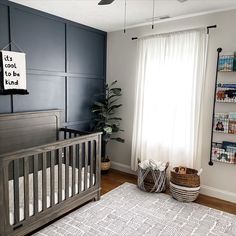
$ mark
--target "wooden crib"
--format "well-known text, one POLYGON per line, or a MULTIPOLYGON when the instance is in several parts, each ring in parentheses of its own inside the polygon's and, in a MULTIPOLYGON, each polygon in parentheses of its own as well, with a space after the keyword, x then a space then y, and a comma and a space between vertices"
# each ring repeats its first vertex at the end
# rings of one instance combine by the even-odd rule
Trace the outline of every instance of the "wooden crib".
POLYGON ((96 133, 90 134, 66 128, 61 128, 60 117, 62 112, 58 110, 49 110, 51 111, 29 112, 0 115, 0 224, 0 236, 14 236, 27 234, 57 218, 69 211, 91 200, 98 200, 100 197, 100 169, 101 147, 101 133, 96 133))

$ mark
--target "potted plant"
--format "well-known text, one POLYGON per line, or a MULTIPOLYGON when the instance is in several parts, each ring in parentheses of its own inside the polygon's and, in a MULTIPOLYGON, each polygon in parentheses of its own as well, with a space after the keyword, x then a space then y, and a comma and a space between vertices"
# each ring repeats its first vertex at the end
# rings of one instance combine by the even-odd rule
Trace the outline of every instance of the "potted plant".
POLYGON ((104 99, 104 94, 102 94, 103 98, 102 97, 99 101, 95 101, 92 108, 92 112, 94 113, 96 118, 94 119, 95 123, 94 130, 99 132, 103 132, 102 138, 103 146, 103 153, 101 167, 102 172, 106 172, 110 169, 111 163, 110 164, 110 159, 106 154, 106 147, 109 141, 113 140, 119 142, 124 143, 124 139, 119 137, 117 133, 124 130, 120 129, 120 122, 122 118, 116 116, 117 109, 121 107, 123 105, 121 104, 117 104, 117 103, 121 96, 121 88, 115 87, 117 81, 113 81, 110 85, 106 84, 105 89, 105 97, 104 99))

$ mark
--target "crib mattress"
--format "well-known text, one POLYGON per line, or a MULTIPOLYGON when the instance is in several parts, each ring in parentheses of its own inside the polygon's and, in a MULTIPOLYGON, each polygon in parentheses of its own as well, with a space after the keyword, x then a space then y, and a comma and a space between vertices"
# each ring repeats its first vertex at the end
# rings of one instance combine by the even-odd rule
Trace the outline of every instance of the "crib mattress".
MULTIPOLYGON (((9 179, 9 207, 10 225, 14 225, 14 181, 9 179)), ((20 221, 24 220, 24 177, 19 177, 19 187, 20 191, 19 200, 19 213, 20 221)), ((33 186, 33 172, 29 176, 29 214, 31 217, 34 213, 34 209, 33 186)), ((38 173, 38 211, 41 212, 42 210, 42 169, 38 173)), ((59 203, 58 202, 58 165, 54 165, 54 194, 55 204, 59 203)), ((47 189, 46 194, 47 202, 46 204, 47 208, 50 207, 50 191, 50 168, 46 168, 46 177, 47 189)), ((65 200, 65 164, 62 164, 62 200, 65 200)), ((69 170, 69 197, 73 196, 72 195, 72 168, 70 165, 69 170)), ((75 167, 75 193, 78 194, 78 181, 79 169, 75 167)), ((86 177, 84 173, 84 168, 82 168, 81 173, 81 191, 84 191, 84 181, 86 177)), ((91 187, 90 186, 90 166, 88 166, 87 181, 87 188, 91 187)), ((95 183, 95 176, 93 173, 92 181, 92 185, 96 184, 95 183)))

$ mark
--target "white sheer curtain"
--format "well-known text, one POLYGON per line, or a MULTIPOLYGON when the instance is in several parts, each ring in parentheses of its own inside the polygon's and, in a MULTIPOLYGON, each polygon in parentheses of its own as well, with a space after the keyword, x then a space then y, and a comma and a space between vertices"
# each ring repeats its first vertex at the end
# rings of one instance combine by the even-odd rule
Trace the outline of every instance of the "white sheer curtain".
POLYGON ((136 86, 136 99, 134 119, 132 149, 131 166, 133 170, 137 170, 137 163, 138 159, 142 160, 149 159, 169 161, 172 166, 184 165, 190 167, 194 166, 199 150, 199 141, 202 94, 203 93, 205 78, 205 71, 208 37, 204 29, 192 30, 153 36, 138 40, 138 68, 136 86))

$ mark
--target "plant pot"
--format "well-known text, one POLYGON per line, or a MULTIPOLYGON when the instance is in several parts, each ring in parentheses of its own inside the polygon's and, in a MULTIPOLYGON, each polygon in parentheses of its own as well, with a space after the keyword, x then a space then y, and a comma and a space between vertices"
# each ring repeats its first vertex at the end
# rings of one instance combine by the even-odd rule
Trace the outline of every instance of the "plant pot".
POLYGON ((109 170, 111 166, 111 161, 109 160, 105 161, 102 161, 101 164, 101 170, 103 173, 107 173, 109 170))

